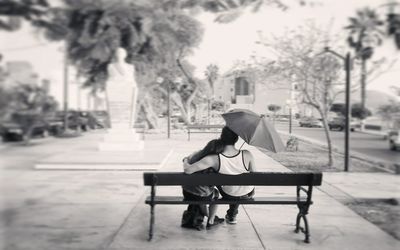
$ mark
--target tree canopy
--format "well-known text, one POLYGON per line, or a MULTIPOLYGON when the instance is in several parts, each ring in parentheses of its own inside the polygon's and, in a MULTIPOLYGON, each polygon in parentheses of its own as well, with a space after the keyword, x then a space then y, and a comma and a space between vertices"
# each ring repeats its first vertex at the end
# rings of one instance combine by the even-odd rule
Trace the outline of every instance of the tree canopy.
POLYGON ((84 84, 102 90, 108 77, 107 67, 115 58, 115 53, 118 48, 124 48, 127 52, 126 62, 133 64, 138 72, 142 73, 149 69, 149 65, 159 71, 161 64, 169 64, 176 59, 179 47, 189 48, 197 44, 202 33, 199 23, 181 10, 157 1, 144 2, 140 3, 125 1, 109 1, 101 0, 97 1, 85 0, 76 1, 65 0, 66 8, 53 8, 47 32, 48 37, 55 40, 65 40, 67 47, 69 58, 87 80, 84 84))

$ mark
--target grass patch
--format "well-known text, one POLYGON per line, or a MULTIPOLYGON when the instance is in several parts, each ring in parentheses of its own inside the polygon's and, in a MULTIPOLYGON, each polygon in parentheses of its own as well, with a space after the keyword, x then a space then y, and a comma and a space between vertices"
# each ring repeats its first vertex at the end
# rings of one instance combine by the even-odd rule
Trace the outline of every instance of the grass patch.
MULTIPOLYGON (((344 155, 337 153, 333 153, 333 157, 334 163, 332 167, 327 167, 328 159, 328 151, 318 146, 313 145, 307 142, 299 141, 298 150, 293 152, 288 151, 276 153, 268 152, 266 154, 286 167, 296 172, 318 171, 327 172, 340 172, 344 171, 344 155)), ((353 158, 351 158, 349 168, 350 172, 385 172, 377 167, 375 163, 370 162, 353 158)), ((287 137, 282 136, 283 141, 287 141, 287 137)))
MULTIPOLYGON (((333 153, 334 163, 332 167, 327 167, 328 157, 328 151, 321 147, 299 140, 298 151, 291 152, 289 151, 277 153, 266 152, 269 156, 294 172, 307 172, 311 171, 332 172, 340 172, 344 171, 344 155, 337 153, 333 153)), ((400 209, 399 200, 393 199, 367 199, 363 200, 355 200, 343 204, 364 218, 377 226, 397 239, 400 240, 400 209)), ((376 163, 361 160, 354 158, 350 158, 350 172, 386 172, 383 170, 376 167, 376 163)), ((286 141, 288 137, 282 136, 282 140, 286 141)))
POLYGON ((394 237, 398 240, 400 240, 400 210, 399 201, 395 199, 367 199, 363 200, 358 200, 345 204, 358 214, 364 218, 377 226, 394 237))

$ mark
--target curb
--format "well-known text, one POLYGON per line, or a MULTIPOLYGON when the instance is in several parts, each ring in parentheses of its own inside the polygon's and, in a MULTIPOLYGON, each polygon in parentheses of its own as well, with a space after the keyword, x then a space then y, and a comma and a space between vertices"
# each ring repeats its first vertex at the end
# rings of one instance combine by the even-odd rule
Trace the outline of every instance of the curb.
POLYGON ((355 132, 366 134, 370 135, 377 136, 385 138, 389 135, 388 134, 387 132, 371 131, 365 130, 355 129, 355 132))
MULTIPOLYGON (((400 170, 396 170, 397 169, 400 169, 395 163, 388 162, 383 160, 378 160, 374 158, 372 158, 367 155, 361 153, 355 152, 351 152, 349 157, 359 160, 375 164, 377 165, 376 167, 380 169, 389 173, 395 174, 399 174, 400 170), (395 170, 394 170, 390 169, 393 166, 395 169, 395 170)), ((327 150, 327 144, 324 142, 299 135, 294 133, 290 134, 284 131, 278 130, 278 134, 279 133, 286 136, 294 136, 299 139, 299 140, 316 146, 321 147, 326 150, 327 150)), ((332 146, 333 152, 339 154, 344 155, 343 151, 339 148, 333 145, 332 146)))

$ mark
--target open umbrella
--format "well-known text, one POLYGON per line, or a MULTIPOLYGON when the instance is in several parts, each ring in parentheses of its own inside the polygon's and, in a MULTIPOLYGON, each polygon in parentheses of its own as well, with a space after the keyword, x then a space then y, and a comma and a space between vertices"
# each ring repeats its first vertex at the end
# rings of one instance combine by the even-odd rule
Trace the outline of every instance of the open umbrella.
POLYGON ((228 127, 244 140, 247 143, 260 149, 264 149, 275 152, 283 151, 285 147, 274 126, 269 123, 266 118, 246 109, 234 109, 226 113, 222 114, 222 116, 226 122, 226 126, 228 127))

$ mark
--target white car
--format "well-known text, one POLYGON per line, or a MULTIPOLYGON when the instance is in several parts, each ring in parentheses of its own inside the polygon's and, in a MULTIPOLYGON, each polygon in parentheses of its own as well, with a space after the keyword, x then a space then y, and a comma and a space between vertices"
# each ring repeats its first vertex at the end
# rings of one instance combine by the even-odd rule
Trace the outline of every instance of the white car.
POLYGON ((394 150, 400 149, 400 130, 396 130, 398 131, 393 131, 389 132, 389 145, 390 149, 396 151, 394 150))

